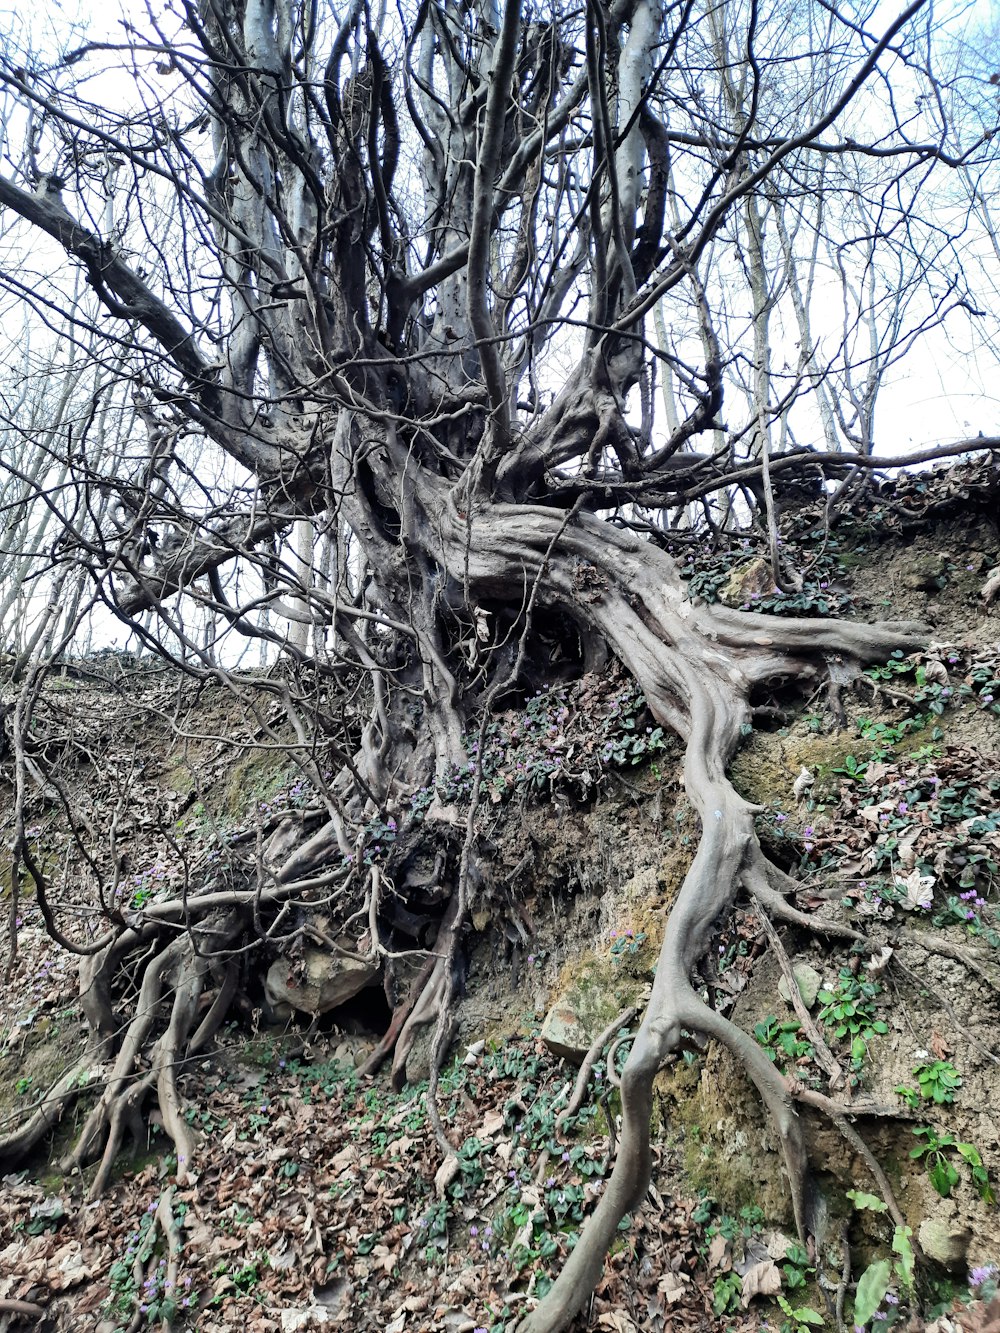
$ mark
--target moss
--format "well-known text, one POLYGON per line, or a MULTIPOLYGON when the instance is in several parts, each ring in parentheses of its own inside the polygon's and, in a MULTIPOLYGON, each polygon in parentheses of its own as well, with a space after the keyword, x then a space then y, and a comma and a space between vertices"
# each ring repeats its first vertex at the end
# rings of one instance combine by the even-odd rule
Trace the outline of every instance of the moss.
POLYGON ((682 1060, 658 1074, 654 1084, 654 1127, 678 1131, 682 1169, 689 1190, 710 1195, 727 1211, 737 1213, 741 1207, 756 1205, 770 1220, 786 1225, 791 1219, 791 1203, 784 1186, 779 1155, 767 1148, 763 1113, 753 1087, 727 1054, 712 1045, 705 1060, 690 1064, 682 1060))
POLYGON ((285 756, 281 752, 250 749, 231 769, 219 802, 221 807, 216 813, 237 817, 247 813, 251 807, 279 791, 290 780, 292 771, 285 756))
POLYGON ((172 791, 180 795, 187 795, 193 790, 195 783, 191 764, 186 754, 181 753, 171 759, 164 769, 163 780, 166 786, 172 791))
POLYGON ((643 988, 637 978, 618 966, 614 958, 590 953, 578 957, 563 966, 553 994, 568 1001, 585 1029, 596 1034, 614 1020, 623 1010, 636 1002, 643 988))

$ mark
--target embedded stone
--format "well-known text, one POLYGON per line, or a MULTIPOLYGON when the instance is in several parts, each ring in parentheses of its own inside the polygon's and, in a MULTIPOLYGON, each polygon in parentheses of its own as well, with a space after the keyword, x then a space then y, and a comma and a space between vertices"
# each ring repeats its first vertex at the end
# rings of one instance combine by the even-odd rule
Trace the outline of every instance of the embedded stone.
POLYGON ((361 960, 317 949, 306 948, 301 961, 284 958, 276 959, 267 972, 265 991, 268 1002, 280 1017, 287 1018, 294 1009, 314 1016, 334 1010, 375 982, 379 974, 378 965, 361 960))
POLYGON ((930 592, 940 591, 947 578, 948 563, 944 555, 937 554, 914 555, 909 567, 902 575, 903 586, 912 590, 930 592))
POLYGON ((578 1064, 582 1062, 597 1032, 591 1032, 589 1026, 569 999, 564 997, 557 1001, 546 1014, 540 1033, 541 1038, 553 1054, 578 1064))
POLYGON ((938 1218, 926 1218, 919 1227, 918 1237, 921 1248, 927 1257, 951 1270, 960 1270, 964 1266, 972 1232, 967 1228, 961 1227, 957 1222, 938 1218))
MULTIPOLYGON (((804 963, 793 963, 792 969, 800 996, 807 1009, 811 1009, 815 1004, 822 985, 822 978, 819 972, 808 964, 804 963)), ((791 989, 786 979, 783 975, 779 980, 777 988, 780 996, 788 1003, 792 1003, 791 989)))
POLYGON ((728 579, 719 592, 719 600, 726 606, 740 608, 776 591, 770 563, 763 558, 756 558, 739 565, 732 571, 728 579))

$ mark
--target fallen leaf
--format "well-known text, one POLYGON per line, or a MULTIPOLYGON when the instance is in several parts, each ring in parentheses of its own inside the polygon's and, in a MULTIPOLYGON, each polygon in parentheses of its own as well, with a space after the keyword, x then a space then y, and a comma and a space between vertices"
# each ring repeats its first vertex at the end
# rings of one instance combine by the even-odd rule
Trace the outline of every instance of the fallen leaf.
POLYGON ((929 1048, 936 1060, 944 1060, 953 1053, 953 1049, 943 1037, 934 1029, 928 1042, 929 1048))
POLYGON ((505 1117, 501 1112, 494 1110, 486 1112, 479 1130, 479 1137, 490 1137, 500 1131, 503 1127, 505 1123, 505 1117))
POLYGON ((665 1298, 668 1304, 672 1304, 682 1299, 691 1283, 691 1279, 688 1274, 668 1272, 658 1281, 658 1290, 665 1298))
POLYGON ((900 906, 909 912, 928 908, 932 905, 935 877, 931 875, 921 875, 918 868, 914 868, 908 876, 902 877, 897 876, 895 881, 897 888, 903 890, 904 896, 900 902, 900 906))
POLYGON ((447 1186, 454 1181, 460 1170, 460 1164, 458 1156, 451 1153, 440 1165, 434 1179, 435 1192, 439 1198, 443 1198, 447 1186))
POLYGON ((770 1258, 755 1265, 743 1276, 741 1302, 745 1309, 756 1295, 770 1296, 781 1290, 781 1273, 774 1261, 770 1258))
POLYGON ((721 1267, 727 1258, 729 1249, 729 1243, 723 1235, 716 1235, 710 1243, 707 1260, 709 1271, 721 1267))

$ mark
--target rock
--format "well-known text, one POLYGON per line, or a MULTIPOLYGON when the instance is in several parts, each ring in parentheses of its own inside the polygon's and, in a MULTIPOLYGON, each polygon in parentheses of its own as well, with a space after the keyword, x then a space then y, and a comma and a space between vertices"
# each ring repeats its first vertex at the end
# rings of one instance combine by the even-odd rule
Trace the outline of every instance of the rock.
POLYGON ((951 1270, 957 1270, 964 1267, 972 1232, 968 1228, 962 1227, 956 1222, 940 1218, 926 1218, 919 1227, 918 1237, 920 1245, 927 1257, 951 1270))
POLYGON ((648 994, 648 987, 639 979, 616 967, 613 960, 599 958, 592 955, 577 965, 550 1006, 542 1024, 540 1036, 553 1054, 580 1064, 595 1039, 624 1009, 643 1000, 648 994))
MULTIPOLYGON (((801 998, 807 1009, 811 1009, 815 1005, 822 982, 821 974, 808 964, 804 963, 793 963, 792 969, 801 998)), ((793 1002, 789 985, 784 976, 779 979, 777 989, 782 998, 789 1003, 793 1002)))
POLYGON ((306 948, 301 964, 286 958, 279 958, 269 968, 265 983, 266 997, 273 1009, 283 1017, 288 1017, 293 1009, 313 1015, 321 1014, 337 1008, 376 980, 379 974, 378 965, 320 950, 306 948))
POLYGON ((908 569, 902 574, 902 582, 905 587, 912 590, 932 592, 940 591, 947 577, 947 559, 938 553, 914 556, 908 569))
POLYGON ((769 562, 761 558, 756 558, 736 567, 731 573, 727 581, 719 591, 719 600, 726 606, 740 608, 776 591, 772 572, 769 562))
POLYGON ((591 1030, 569 998, 565 997, 557 1001, 549 1010, 544 1020, 540 1034, 542 1039, 553 1054, 578 1064, 582 1062, 597 1032, 591 1030))

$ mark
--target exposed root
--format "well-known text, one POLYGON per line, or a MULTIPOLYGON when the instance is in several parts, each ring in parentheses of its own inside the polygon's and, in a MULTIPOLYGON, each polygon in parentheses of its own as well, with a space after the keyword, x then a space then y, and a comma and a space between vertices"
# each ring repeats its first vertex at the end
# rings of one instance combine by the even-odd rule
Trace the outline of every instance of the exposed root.
POLYGON ((214 1037, 225 1020, 238 988, 239 970, 234 960, 230 960, 226 967, 222 983, 201 1023, 188 1044, 188 1055, 193 1056, 204 1050, 214 1037))
POLYGON ((641 1006, 635 1005, 626 1009, 613 1020, 595 1039, 588 1050, 581 1065, 568 1105, 557 1123, 557 1132, 563 1132, 569 1119, 579 1110, 583 1102, 592 1070, 604 1047, 619 1031, 635 1018, 640 1011, 641 1006))
MULTIPOLYGON (((912 625, 867 627, 821 622, 776 622, 719 608, 678 618, 669 597, 650 588, 648 567, 634 584, 641 589, 647 617, 639 620, 619 607, 620 616, 608 616, 607 636, 636 673, 655 716, 686 738, 684 785, 701 819, 702 834, 697 853, 668 918, 650 1001, 621 1078, 622 1141, 607 1187, 551 1290, 519 1326, 519 1333, 558 1333, 567 1328, 599 1281, 608 1248, 623 1217, 644 1199, 651 1171, 650 1122, 653 1080, 664 1059, 680 1044, 683 1030, 720 1041, 741 1063, 758 1090, 779 1133, 798 1234, 805 1241, 815 1228, 815 1205, 803 1130, 787 1083, 754 1040, 702 1000, 692 987, 691 977, 708 944, 715 919, 732 904, 740 881, 746 881, 765 904, 788 918, 794 911, 782 899, 753 830, 753 809, 739 797, 725 775, 748 712, 748 683, 789 668, 794 651, 834 650, 860 657, 905 643, 921 631, 912 625), (712 648, 702 648, 697 631, 710 632, 712 648), (631 638, 624 643, 620 619, 631 621, 631 638), (733 648, 732 658, 718 651, 719 644, 733 648), (662 652, 665 644, 681 653, 662 652)), ((816 922, 804 917, 795 923, 816 930, 816 922)), ((833 928, 829 933, 854 937, 854 932, 833 928)))
MULTIPOLYGON (((844 1138, 864 1160, 896 1225, 900 1227, 905 1226, 905 1219, 898 1205, 890 1183, 876 1158, 855 1128, 847 1121, 846 1114, 874 1114, 879 1112, 854 1106, 846 1107, 808 1089, 803 1089, 797 1094, 799 1100, 823 1110, 844 1138)), ((897 1118, 898 1114, 890 1108, 880 1108, 881 1112, 897 1118)))
POLYGON ((810 932, 857 942, 865 938, 862 933, 843 923, 811 913, 802 912, 787 901, 783 894, 801 888, 797 882, 791 879, 764 857, 763 852, 757 847, 750 853, 755 864, 752 882, 752 893, 767 910, 772 920, 780 920, 810 932))
POLYGON ((175 1145, 177 1160, 176 1180, 179 1185, 185 1185, 190 1177, 190 1165, 193 1155, 194 1139, 182 1115, 176 1081, 176 1070, 188 1032, 193 1021, 207 968, 207 959, 195 958, 188 963, 176 988, 174 1003, 168 1027, 154 1049, 151 1072, 156 1079, 158 1099, 165 1130, 175 1145))
POLYGON ((790 961, 777 933, 758 900, 758 916, 776 957, 789 993, 789 997, 804 1033, 813 1046, 817 1062, 828 1076, 832 1088, 842 1087, 846 1080, 845 1073, 829 1048, 803 1002, 790 961))
MULTIPOLYGON (((156 1214, 156 1219, 165 1240, 167 1251, 167 1262, 164 1289, 168 1291, 177 1292, 180 1265, 181 1245, 180 1233, 172 1211, 173 1186, 168 1186, 161 1195, 156 1214)), ((165 1317, 161 1324, 161 1333, 168 1333, 172 1321, 165 1317)))
POLYGON ((60 1121, 65 1111, 87 1088, 92 1061, 86 1056, 69 1070, 65 1072, 45 1094, 37 1110, 23 1126, 13 1133, 0 1139, 0 1165, 10 1164, 15 1165, 33 1149, 60 1121))
POLYGON ((32 1302, 4 1298, 0 1298, 0 1314, 14 1314, 30 1318, 39 1318, 45 1315, 44 1308, 32 1302))
POLYGON ((146 1098, 155 1089, 165 1130, 176 1147, 179 1182, 187 1181, 195 1141, 184 1119, 176 1082, 176 1071, 195 1051, 202 1050, 223 1021, 236 989, 236 969, 228 967, 218 994, 196 1033, 190 1036, 212 957, 243 927, 239 911, 217 913, 212 920, 190 928, 157 951, 155 937, 140 964, 145 968, 133 1017, 120 1035, 109 1034, 110 984, 106 974, 119 966, 143 941, 145 931, 128 930, 100 954, 82 959, 81 982, 94 1021, 90 1045, 84 1056, 54 1084, 32 1117, 18 1131, 0 1140, 0 1162, 17 1163, 50 1132, 73 1100, 93 1086, 97 1066, 113 1045, 118 1052, 105 1075, 102 1090, 71 1150, 60 1165, 64 1171, 76 1171, 98 1156, 99 1166, 88 1196, 96 1199, 106 1187, 127 1132, 139 1144, 146 1138, 142 1110, 146 1098), (147 1054, 147 1047, 169 985, 172 994, 168 1025, 147 1054))

